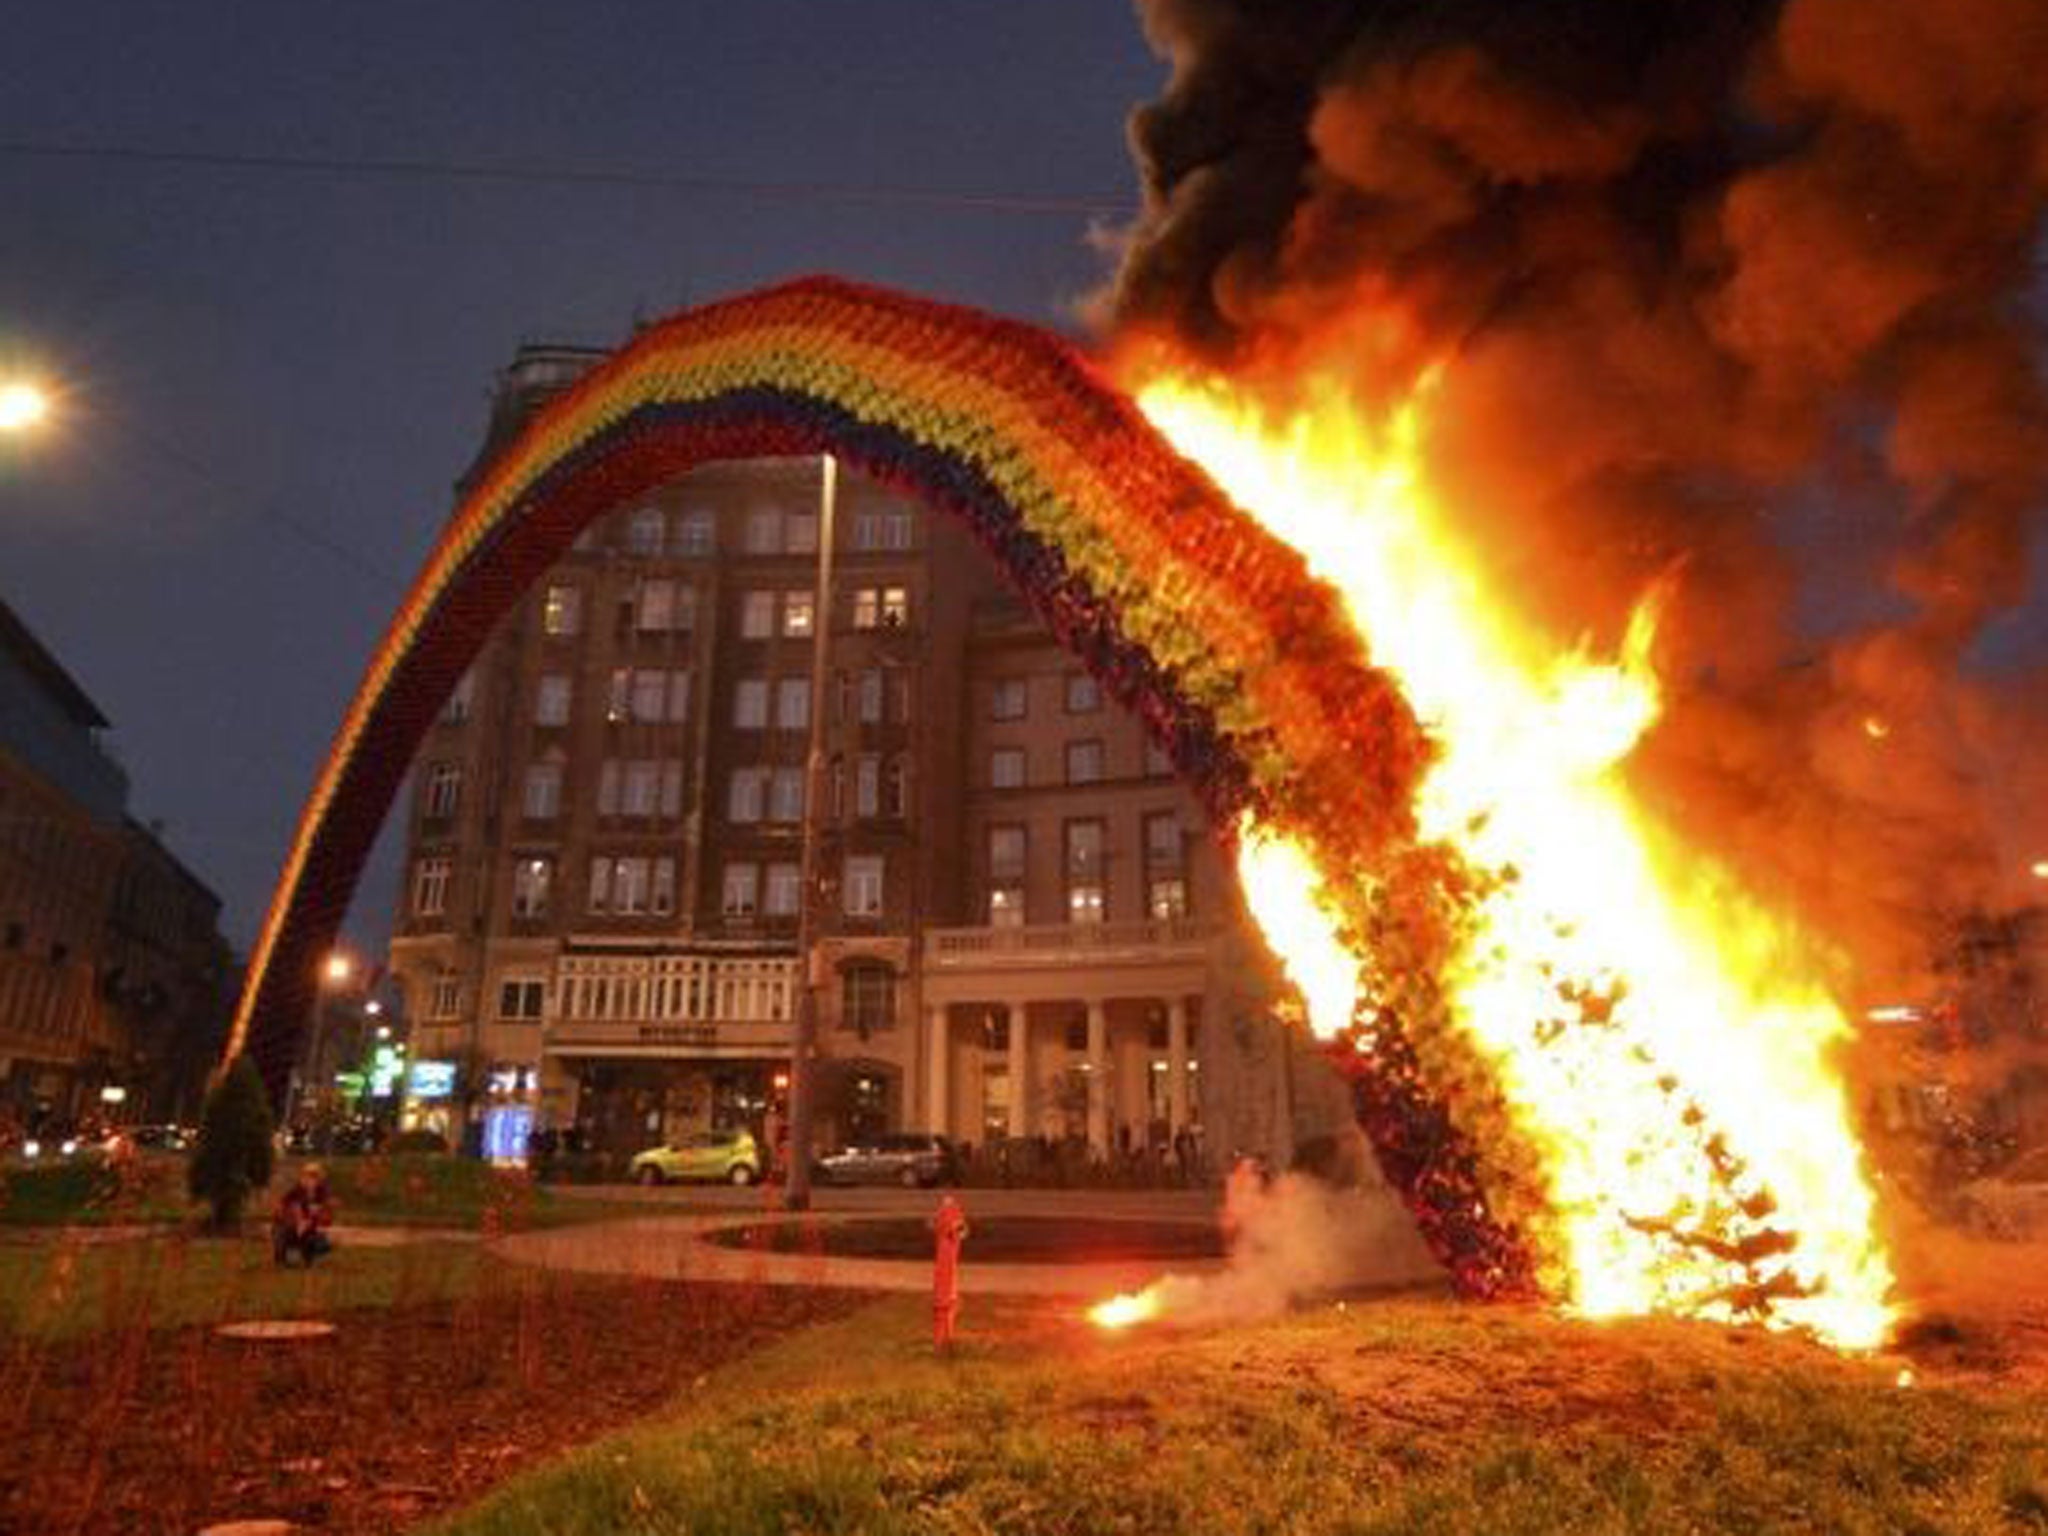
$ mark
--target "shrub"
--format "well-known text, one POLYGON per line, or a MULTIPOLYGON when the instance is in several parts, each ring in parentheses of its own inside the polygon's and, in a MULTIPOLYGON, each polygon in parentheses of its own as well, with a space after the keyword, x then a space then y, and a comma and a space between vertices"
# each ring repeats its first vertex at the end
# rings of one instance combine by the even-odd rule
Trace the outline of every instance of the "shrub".
POLYGON ((272 1173, 272 1119, 266 1091, 253 1062, 243 1053, 209 1090, 202 1113, 198 1144, 189 1168, 188 1183, 193 1196, 207 1203, 211 1228, 229 1233, 237 1229, 249 1193, 267 1186, 272 1173))

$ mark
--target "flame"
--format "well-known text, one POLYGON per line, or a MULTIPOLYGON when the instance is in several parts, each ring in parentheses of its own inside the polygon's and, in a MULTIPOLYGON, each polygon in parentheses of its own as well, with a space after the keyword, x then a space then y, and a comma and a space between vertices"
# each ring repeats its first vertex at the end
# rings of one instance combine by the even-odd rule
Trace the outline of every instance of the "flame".
POLYGON ((1156 1285, 1140 1292, 1120 1294, 1097 1304, 1087 1311, 1088 1321, 1107 1331, 1116 1331, 1154 1320, 1162 1313, 1161 1291, 1156 1285))
MULTIPOLYGON (((1431 384, 1380 420, 1363 413, 1335 374, 1292 386, 1285 414, 1265 413, 1248 383, 1165 371, 1137 382, 1140 407, 1174 444, 1338 589, 1375 662, 1394 676, 1441 748, 1416 806, 1423 837, 1453 844, 1472 867, 1505 874, 1479 897, 1478 928, 1447 977, 1454 1024, 1495 1073, 1517 1130, 1537 1151, 1549 1215, 1535 1238, 1566 1306, 1593 1317, 1663 1311, 1801 1327, 1845 1349, 1876 1346, 1891 1328, 1891 1267, 1873 1232, 1874 1200, 1830 1052, 1850 1026, 1820 980, 1814 944, 1748 898, 1710 857, 1677 844, 1640 807, 1619 771, 1661 708, 1652 656, 1659 605, 1654 593, 1639 606, 1616 656, 1556 644, 1488 587, 1464 537, 1427 485, 1422 448, 1431 384), (1757 1256, 1775 1266, 1759 1292, 1757 1256)), ((1273 828, 1248 821, 1239 846, 1247 902, 1325 1036, 1350 1023, 1373 958, 1347 948, 1310 849, 1273 828)))

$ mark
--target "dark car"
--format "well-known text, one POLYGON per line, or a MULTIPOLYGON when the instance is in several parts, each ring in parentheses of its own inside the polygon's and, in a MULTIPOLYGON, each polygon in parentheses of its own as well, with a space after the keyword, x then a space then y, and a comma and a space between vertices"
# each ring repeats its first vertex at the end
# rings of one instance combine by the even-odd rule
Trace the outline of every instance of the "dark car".
POLYGON ((178 1152, 189 1150, 195 1139, 195 1135, 183 1126, 168 1124, 164 1125, 146 1125, 133 1127, 126 1134, 137 1148, 145 1151, 178 1152))
POLYGON ((951 1144, 943 1136, 921 1133, 886 1134, 830 1153, 817 1160, 817 1177, 823 1182, 835 1184, 888 1183, 911 1187, 929 1187, 957 1179, 957 1160, 951 1144))

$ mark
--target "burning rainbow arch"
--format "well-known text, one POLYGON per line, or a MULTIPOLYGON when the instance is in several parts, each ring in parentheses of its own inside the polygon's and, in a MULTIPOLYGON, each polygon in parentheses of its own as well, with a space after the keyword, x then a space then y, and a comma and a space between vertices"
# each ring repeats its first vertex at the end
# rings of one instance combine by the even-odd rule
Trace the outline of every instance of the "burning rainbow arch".
MULTIPOLYGON (((589 522, 698 464, 725 458, 826 452, 963 520, 1061 639, 1149 727, 1225 828, 1248 811, 1306 844, 1321 869, 1369 871, 1412 837, 1409 806, 1430 749, 1412 714, 1297 553, 1239 510, 1072 347, 1034 327, 834 279, 809 278, 678 315, 652 328, 544 409, 459 505, 371 660, 303 811, 251 963, 226 1054, 249 1050, 274 1092, 284 1079, 318 978, 371 845, 425 731, 495 624, 589 522)), ((1528 1289, 1530 1270, 1522 1244, 1488 1213, 1468 1147, 1384 1020, 1369 1054, 1349 1054, 1364 1124, 1431 1244, 1468 1293, 1528 1289)))

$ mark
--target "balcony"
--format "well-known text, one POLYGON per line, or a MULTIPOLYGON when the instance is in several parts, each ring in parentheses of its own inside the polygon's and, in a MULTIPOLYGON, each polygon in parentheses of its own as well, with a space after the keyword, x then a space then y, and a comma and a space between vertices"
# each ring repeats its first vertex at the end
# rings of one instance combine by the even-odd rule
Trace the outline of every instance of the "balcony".
POLYGON ((558 961, 554 1002, 545 1037, 545 1050, 555 1055, 746 1057, 787 1056, 792 1046, 791 1014, 797 970, 794 958, 743 958, 682 954, 645 956, 569 955, 558 961))
POLYGON ((1174 962, 1201 962, 1221 928, 1218 923, 1186 919, 1173 920, 931 929, 925 932, 926 967, 934 972, 1069 968, 1074 966, 1155 965, 1174 962))

